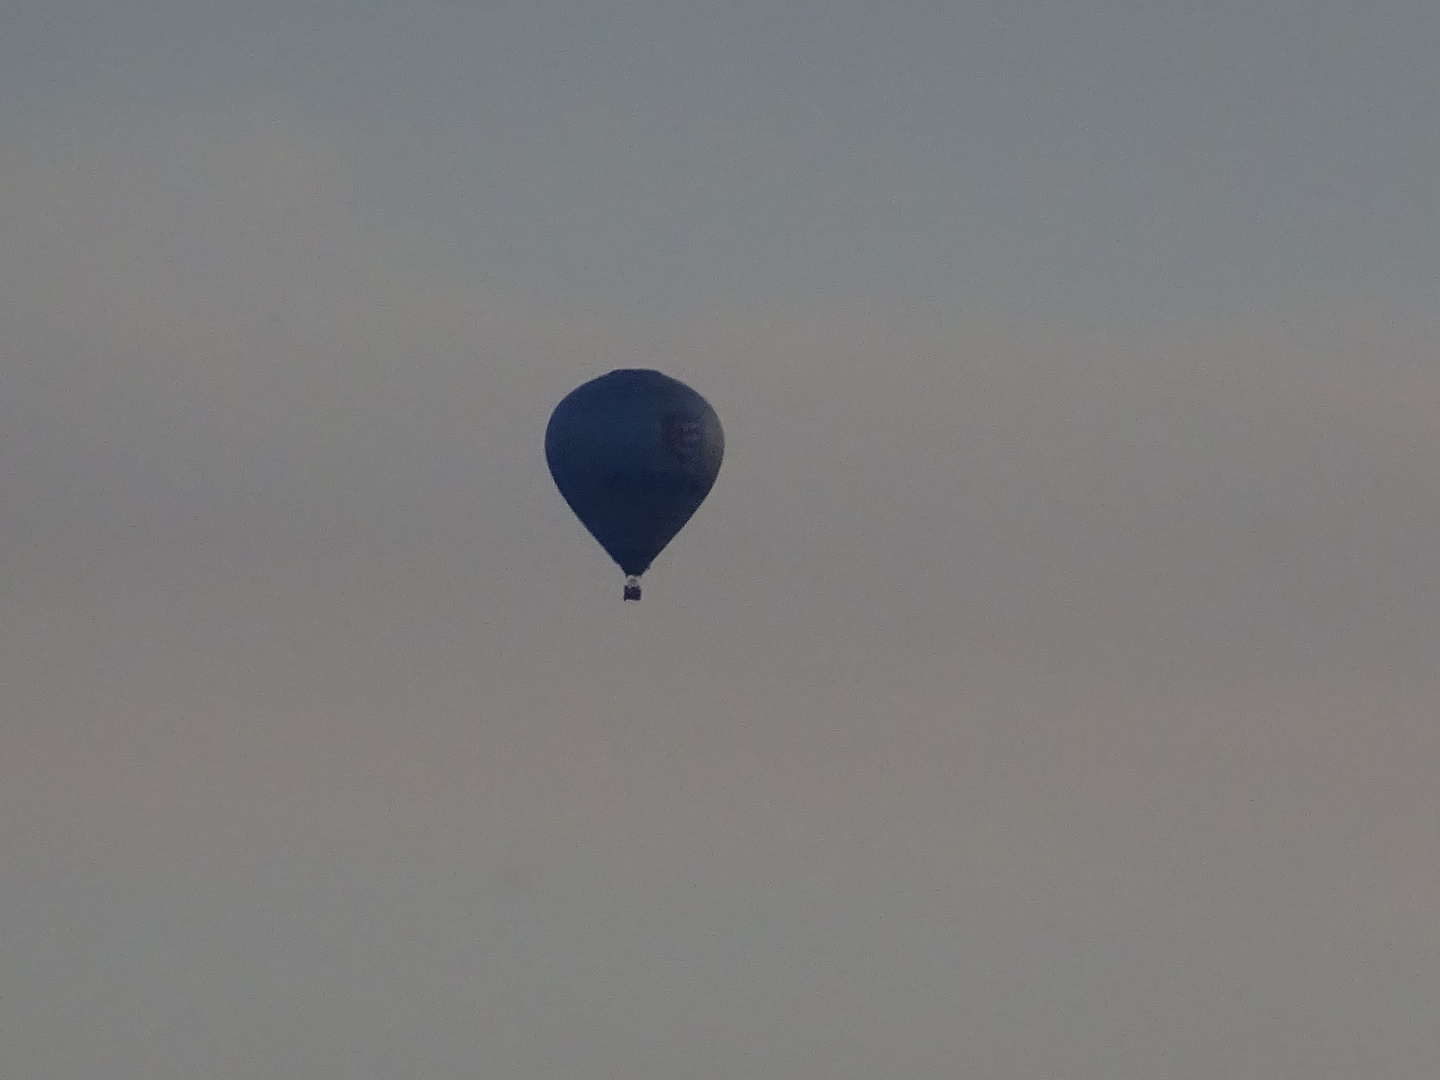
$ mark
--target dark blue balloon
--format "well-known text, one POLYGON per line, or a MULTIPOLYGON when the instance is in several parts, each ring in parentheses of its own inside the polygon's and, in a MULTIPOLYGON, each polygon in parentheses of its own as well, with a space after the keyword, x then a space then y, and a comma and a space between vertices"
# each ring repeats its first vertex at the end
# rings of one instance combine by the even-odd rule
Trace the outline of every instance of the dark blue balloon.
MULTIPOLYGON (((555 484, 576 515, 628 577, 638 578, 685 524, 709 493, 723 460, 724 438, 719 418, 703 398, 687 386, 656 371, 626 369, 612 372, 574 389, 554 410, 546 431, 545 453, 555 484)), ((639 599, 638 582, 627 584, 626 599, 639 599)))

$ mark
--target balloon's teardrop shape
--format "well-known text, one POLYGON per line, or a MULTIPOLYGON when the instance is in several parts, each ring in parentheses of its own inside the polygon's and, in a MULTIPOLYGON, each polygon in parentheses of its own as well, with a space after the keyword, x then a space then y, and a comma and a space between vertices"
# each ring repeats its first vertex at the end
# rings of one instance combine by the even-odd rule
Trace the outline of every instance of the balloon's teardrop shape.
MULTIPOLYGON (((686 385, 653 370, 621 369, 580 386, 561 401, 550 418, 545 437, 546 460, 558 489, 579 519, 629 578, 639 578, 690 518, 711 490, 724 456, 724 434, 718 417, 705 399, 686 385)), ((637 583, 627 583, 626 599, 639 599, 637 583)))

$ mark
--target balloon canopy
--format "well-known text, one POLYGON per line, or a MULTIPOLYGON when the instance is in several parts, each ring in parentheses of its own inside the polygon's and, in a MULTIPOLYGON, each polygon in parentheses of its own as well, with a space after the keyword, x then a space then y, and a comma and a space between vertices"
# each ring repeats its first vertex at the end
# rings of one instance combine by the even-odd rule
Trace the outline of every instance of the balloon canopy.
POLYGON ((723 459, 724 439, 719 417, 696 391, 654 370, 622 369, 610 373, 578 387, 560 402, 549 420, 545 440, 546 460, 559 491, 584 525, 628 577, 625 599, 639 599, 638 579, 695 512, 712 487, 723 459))

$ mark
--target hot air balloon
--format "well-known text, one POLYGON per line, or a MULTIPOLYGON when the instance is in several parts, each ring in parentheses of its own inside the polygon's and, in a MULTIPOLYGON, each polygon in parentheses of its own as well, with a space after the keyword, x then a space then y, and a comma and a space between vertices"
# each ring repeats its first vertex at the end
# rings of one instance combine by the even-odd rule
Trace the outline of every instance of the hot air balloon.
POLYGON ((639 578, 704 501, 714 482, 723 458, 724 438, 719 418, 703 397, 685 385, 654 370, 621 369, 577 387, 556 406, 545 432, 545 455, 556 486, 575 514, 625 574, 624 600, 640 600, 639 578))

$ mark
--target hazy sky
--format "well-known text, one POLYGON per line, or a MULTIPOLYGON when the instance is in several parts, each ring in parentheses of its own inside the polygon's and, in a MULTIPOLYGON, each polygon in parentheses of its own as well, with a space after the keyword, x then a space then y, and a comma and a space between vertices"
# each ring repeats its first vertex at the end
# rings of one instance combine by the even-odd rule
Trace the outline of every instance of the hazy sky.
POLYGON ((848 4, 550 2, 382 5, 8 0, 0 25, 0 1076, 42 1080, 502 1078, 506 1080, 1069 1080, 1434 1080, 1440 1064, 1440 105, 1440 9, 1433 2, 848 4), (695 386, 723 417, 729 454, 711 498, 647 576, 643 604, 620 604, 620 576, 552 488, 541 449, 548 412, 574 385, 619 366, 655 366, 695 386))

